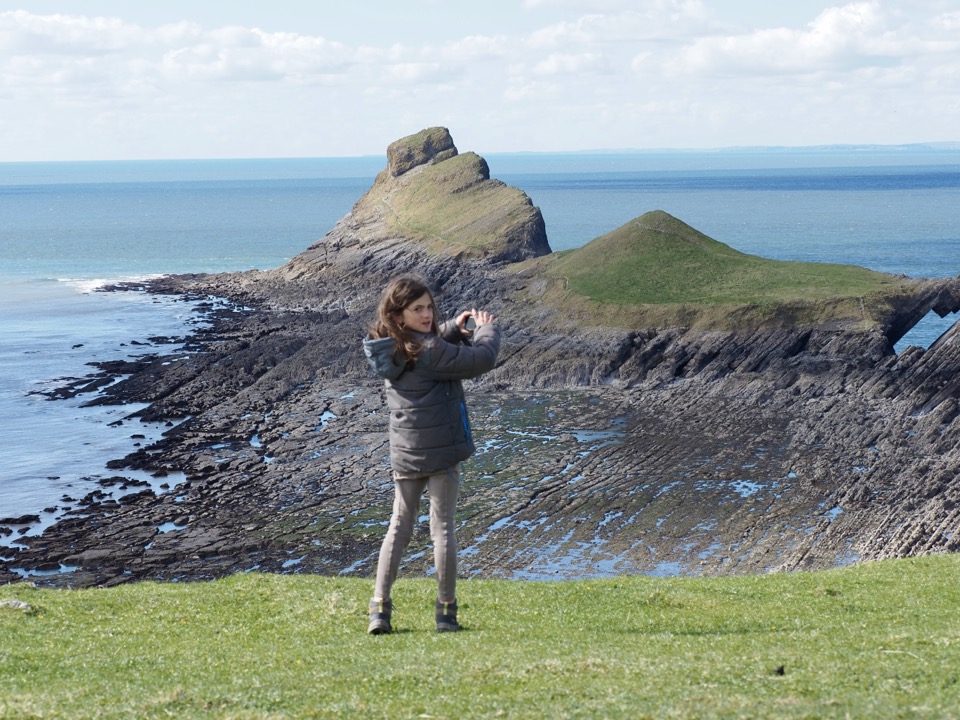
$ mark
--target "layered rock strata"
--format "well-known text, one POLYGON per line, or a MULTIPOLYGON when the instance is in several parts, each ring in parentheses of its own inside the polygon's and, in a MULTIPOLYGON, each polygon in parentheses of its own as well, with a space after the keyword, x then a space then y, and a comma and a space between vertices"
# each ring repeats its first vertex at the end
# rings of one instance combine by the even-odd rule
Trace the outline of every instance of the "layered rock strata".
MULTIPOLYGON (((482 158, 457 151, 446 130, 434 128, 390 146, 388 166, 365 197, 323 239, 277 271, 165 278, 150 285, 149 291, 231 299, 232 307, 207 308, 214 322, 196 335, 174 363, 161 354, 130 365, 102 365, 101 376, 124 378, 89 397, 93 403, 148 402, 150 406, 125 421, 135 433, 138 419, 171 424, 163 439, 110 464, 118 478, 39 537, 24 538, 0 565, 0 581, 17 581, 26 572, 37 582, 66 586, 106 585, 134 580, 194 580, 247 570, 363 575, 372 573, 392 498, 382 388, 365 366, 359 344, 386 276, 416 270, 434 284, 446 316, 475 305, 490 308, 503 322, 504 348, 497 370, 467 387, 479 452, 467 465, 459 516, 461 572, 465 577, 568 578, 624 573, 717 574, 827 568, 859 561, 960 549, 960 326, 956 325, 930 348, 893 353, 892 344, 927 313, 960 310, 960 283, 954 280, 917 281, 893 300, 888 313, 870 326, 793 324, 736 331, 588 325, 549 303, 550 280, 540 272, 537 259, 550 253, 540 213, 520 191, 491 179, 482 158), (128 467, 183 479, 159 494, 123 481, 128 467)), ((421 525, 410 547, 408 573, 430 568, 429 533, 421 525)))

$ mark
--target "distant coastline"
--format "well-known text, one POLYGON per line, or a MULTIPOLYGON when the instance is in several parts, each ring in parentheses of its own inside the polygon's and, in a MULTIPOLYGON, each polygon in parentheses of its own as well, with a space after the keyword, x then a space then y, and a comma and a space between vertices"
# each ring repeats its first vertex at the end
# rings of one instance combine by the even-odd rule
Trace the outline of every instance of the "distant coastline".
MULTIPOLYGON (((352 156, 164 158, 96 159, 61 161, 0 161, 0 186, 17 184, 26 179, 42 184, 64 182, 64 172, 78 182, 91 182, 90 170, 102 170, 101 182, 118 181, 183 179, 185 170, 196 180, 223 179, 233 176, 249 179, 293 179, 299 177, 373 178, 383 167, 385 157, 381 154, 352 156), (43 171, 56 168, 56 175, 43 171)), ((889 145, 873 144, 841 144, 806 146, 738 146, 691 148, 604 148, 545 151, 492 151, 481 153, 493 165, 504 164, 512 170, 512 163, 522 160, 524 172, 535 172, 540 160, 550 164, 567 159, 575 159, 579 163, 594 157, 605 161, 602 168, 609 168, 608 160, 619 158, 617 165, 631 166, 636 159, 644 159, 646 169, 661 169, 647 164, 651 159, 671 157, 736 160, 783 157, 820 159, 828 157, 859 165, 960 164, 960 141, 931 142, 889 145)), ((728 169, 736 165, 723 165, 728 169)))

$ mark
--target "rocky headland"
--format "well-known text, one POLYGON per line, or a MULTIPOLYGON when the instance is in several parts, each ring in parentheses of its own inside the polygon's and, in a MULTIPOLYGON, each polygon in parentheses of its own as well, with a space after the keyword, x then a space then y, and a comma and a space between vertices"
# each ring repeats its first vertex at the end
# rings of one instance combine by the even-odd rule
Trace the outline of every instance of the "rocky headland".
MULTIPOLYGON (((479 451, 468 464, 459 513, 461 573, 464 577, 567 578, 617 574, 727 574, 827 568, 862 561, 960 549, 960 326, 955 325, 931 347, 894 353, 894 343, 930 311, 943 315, 960 310, 960 281, 897 278, 854 268, 769 261, 735 252, 663 212, 652 211, 573 252, 551 253, 541 213, 522 192, 492 178, 482 157, 458 151, 445 128, 432 128, 392 144, 374 185, 329 233, 286 265, 271 271, 166 277, 142 289, 203 302, 211 321, 175 353, 99 363, 95 373, 62 393, 87 393, 90 403, 150 403, 124 421, 134 434, 140 420, 169 424, 162 439, 108 465, 117 475, 43 533, 4 550, 0 579, 78 587, 141 580, 203 580, 245 570, 367 576, 372 571, 392 499, 381 383, 367 369, 359 346, 386 278, 414 271, 431 281, 446 316, 476 305, 497 314, 505 344, 497 369, 467 388, 479 451), (174 479, 164 492, 138 486, 123 476, 131 468, 174 479)), ((420 527, 409 550, 408 573, 430 568, 429 533, 420 527)), ((0 532, 15 533, 17 518, 0 519, 0 532)))

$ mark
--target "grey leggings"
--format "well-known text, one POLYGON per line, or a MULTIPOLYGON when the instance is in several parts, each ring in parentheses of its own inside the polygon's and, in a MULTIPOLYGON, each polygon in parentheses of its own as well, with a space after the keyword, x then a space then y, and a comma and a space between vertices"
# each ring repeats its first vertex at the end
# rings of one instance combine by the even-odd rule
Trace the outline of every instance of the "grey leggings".
POLYGON ((392 587, 397 577, 403 553, 411 538, 414 525, 419 513, 420 501, 425 490, 429 490, 430 506, 430 527, 434 550, 434 559, 438 585, 438 601, 453 603, 456 599, 456 563, 457 545, 455 535, 455 513, 460 477, 459 467, 454 467, 431 474, 412 478, 395 478, 395 492, 392 516, 379 554, 374 599, 389 600, 392 587))

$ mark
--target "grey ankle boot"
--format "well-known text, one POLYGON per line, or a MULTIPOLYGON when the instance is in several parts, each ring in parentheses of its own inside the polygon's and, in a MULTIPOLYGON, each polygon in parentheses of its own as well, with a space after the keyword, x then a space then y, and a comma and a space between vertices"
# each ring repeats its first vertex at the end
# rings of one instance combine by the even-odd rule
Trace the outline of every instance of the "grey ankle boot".
POLYGON ((370 619, 368 630, 368 634, 376 635, 383 634, 388 634, 392 632, 391 617, 393 607, 391 600, 371 600, 369 605, 370 619))
POLYGON ((448 632, 459 631, 461 627, 457 620, 457 602, 447 603, 443 603, 436 601, 436 632, 448 632))

